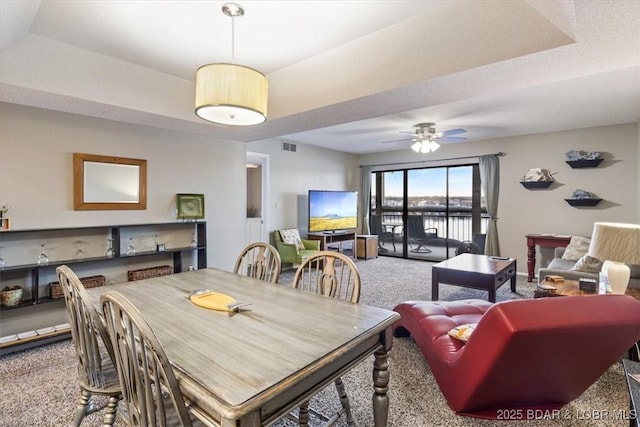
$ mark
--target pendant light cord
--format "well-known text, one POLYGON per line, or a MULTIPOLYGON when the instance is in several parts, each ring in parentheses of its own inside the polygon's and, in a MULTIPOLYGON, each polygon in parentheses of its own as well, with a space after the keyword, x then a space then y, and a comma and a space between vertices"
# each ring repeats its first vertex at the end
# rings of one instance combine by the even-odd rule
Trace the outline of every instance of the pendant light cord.
POLYGON ((231 16, 231 27, 232 31, 231 38, 232 43, 231 56, 231 63, 235 65, 235 16, 231 16))

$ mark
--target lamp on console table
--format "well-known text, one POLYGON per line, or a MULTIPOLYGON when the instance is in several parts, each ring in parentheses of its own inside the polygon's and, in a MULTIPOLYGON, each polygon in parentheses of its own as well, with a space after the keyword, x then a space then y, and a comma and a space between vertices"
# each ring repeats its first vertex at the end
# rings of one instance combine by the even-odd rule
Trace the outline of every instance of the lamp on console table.
POLYGON ((640 224, 609 223, 607 222, 595 222, 594 226, 589 249, 589 255, 604 261, 601 271, 606 274, 613 293, 620 294, 624 294, 628 285, 630 277, 630 268, 625 264, 640 264, 640 224))

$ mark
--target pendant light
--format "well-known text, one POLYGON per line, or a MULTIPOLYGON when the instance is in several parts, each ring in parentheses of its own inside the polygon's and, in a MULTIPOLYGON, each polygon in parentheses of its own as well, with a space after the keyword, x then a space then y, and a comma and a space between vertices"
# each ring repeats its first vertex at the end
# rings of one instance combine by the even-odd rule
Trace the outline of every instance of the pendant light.
POLYGON ((265 122, 267 117, 268 83, 266 76, 255 69, 235 64, 235 18, 244 16, 244 10, 240 5, 233 3, 225 3, 222 7, 223 14, 232 18, 232 36, 231 63, 221 63, 202 65, 196 73, 195 114, 202 119, 218 124, 242 126, 255 125, 265 122))

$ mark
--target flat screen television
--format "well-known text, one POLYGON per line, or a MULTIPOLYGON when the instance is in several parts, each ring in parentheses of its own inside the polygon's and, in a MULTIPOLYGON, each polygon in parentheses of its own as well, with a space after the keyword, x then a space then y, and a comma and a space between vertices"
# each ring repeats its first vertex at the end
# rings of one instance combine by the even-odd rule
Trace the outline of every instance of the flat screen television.
POLYGON ((309 190, 308 194, 309 232, 332 232, 356 229, 358 225, 358 191, 338 191, 316 190, 309 190))

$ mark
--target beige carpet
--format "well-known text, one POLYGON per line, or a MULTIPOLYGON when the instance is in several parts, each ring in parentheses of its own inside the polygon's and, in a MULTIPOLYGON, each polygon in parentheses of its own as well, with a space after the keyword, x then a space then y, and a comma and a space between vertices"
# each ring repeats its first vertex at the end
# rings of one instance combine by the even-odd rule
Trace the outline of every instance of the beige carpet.
MULTIPOLYGON (((629 422, 619 418, 628 414, 628 395, 621 364, 615 364, 591 387, 582 396, 561 410, 561 419, 548 419, 526 423, 489 421, 457 416, 450 410, 420 352, 410 338, 395 339, 390 356, 390 401, 389 426, 413 427, 424 426, 627 426, 629 422)), ((3 397, 0 403, 0 426, 66 426, 73 420, 74 408, 79 393, 76 384, 76 366, 74 350, 69 340, 0 358, 0 389, 3 397)), ((363 281, 361 303, 391 309, 399 302, 406 300, 430 300, 430 263, 385 257, 357 262, 363 281)), ((372 390, 371 371, 373 357, 356 367, 344 377, 357 426, 368 427, 373 425, 371 402, 372 390)), ((471 298, 486 298, 486 292, 441 285, 440 300, 455 300, 471 298)), ((512 294, 507 283, 498 291, 498 301, 532 297, 533 287, 523 277, 518 280, 517 294, 512 294)), ((312 400, 312 407, 330 411, 340 406, 334 389, 331 385, 312 400)), ((100 424, 102 414, 94 414, 86 419, 82 426, 96 426, 100 424)), ((283 273, 281 284, 291 284, 293 270, 283 273)), ((279 421, 276 426, 294 425, 288 421, 279 421)))

